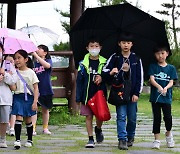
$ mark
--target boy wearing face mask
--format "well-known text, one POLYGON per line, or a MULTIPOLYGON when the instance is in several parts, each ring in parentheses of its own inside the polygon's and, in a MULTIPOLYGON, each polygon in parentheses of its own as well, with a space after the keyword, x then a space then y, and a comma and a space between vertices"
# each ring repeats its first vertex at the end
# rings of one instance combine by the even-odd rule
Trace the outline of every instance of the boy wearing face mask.
MULTIPOLYGON (((87 53, 82 61, 80 61, 79 65, 77 78, 76 85, 76 101, 80 107, 80 114, 84 116, 86 116, 86 127, 89 139, 88 142, 85 147, 88 148, 94 148, 95 144, 93 136, 93 115, 92 111, 87 104, 88 100, 93 97, 93 96, 97 91, 99 87, 103 90, 105 95, 107 93, 105 84, 102 79, 101 74, 102 69, 106 62, 105 58, 99 55, 100 51, 102 47, 99 40, 98 39, 93 37, 89 39, 87 43, 86 48, 89 52, 90 53, 87 53)), ((102 121, 101 121, 96 118, 96 124, 95 129, 96 139, 97 143, 101 143, 104 139, 102 132, 101 125, 102 127, 102 121)))

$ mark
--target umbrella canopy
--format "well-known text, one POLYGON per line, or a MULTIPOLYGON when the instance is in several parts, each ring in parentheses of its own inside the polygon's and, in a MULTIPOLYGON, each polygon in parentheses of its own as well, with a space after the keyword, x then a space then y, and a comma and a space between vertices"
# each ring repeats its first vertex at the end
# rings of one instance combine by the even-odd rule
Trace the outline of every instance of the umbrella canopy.
POLYGON ((14 54, 17 50, 22 49, 27 51, 28 53, 33 52, 37 50, 37 47, 35 45, 30 39, 27 34, 24 33, 20 31, 12 29, 6 28, 0 28, 0 41, 2 42, 4 49, 4 54, 14 54))
POLYGON ((85 46, 87 39, 93 35, 97 36, 101 39, 102 43, 102 49, 100 54, 107 58, 113 53, 117 51, 117 45, 119 33, 124 32, 129 32, 133 34, 134 38, 134 43, 132 51, 136 53, 137 55, 141 57, 143 64, 145 75, 145 77, 147 73, 148 67, 154 56, 152 51, 155 45, 158 44, 168 46, 166 47, 170 49, 165 29, 165 23, 148 14, 137 8, 127 3, 123 4, 109 6, 94 8, 88 8, 82 15, 76 23, 72 29, 70 33, 71 44, 74 55, 76 67, 78 66, 79 61, 83 59, 84 55, 88 52, 85 50, 85 46))
POLYGON ((20 29, 19 30, 26 33, 30 38, 37 46, 41 44, 47 45, 50 49, 51 51, 53 48, 52 46, 58 42, 59 35, 54 32, 51 30, 47 28, 38 26, 36 25, 31 26, 23 27, 20 29))

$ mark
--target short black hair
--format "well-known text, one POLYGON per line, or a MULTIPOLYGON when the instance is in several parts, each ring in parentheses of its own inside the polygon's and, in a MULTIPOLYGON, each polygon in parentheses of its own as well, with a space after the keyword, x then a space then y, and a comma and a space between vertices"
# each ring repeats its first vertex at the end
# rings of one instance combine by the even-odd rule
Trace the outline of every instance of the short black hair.
POLYGON ((166 46, 160 45, 156 46, 155 46, 153 50, 153 54, 154 53, 161 51, 164 51, 169 52, 169 50, 166 46))
POLYGON ((133 42, 134 40, 134 38, 132 34, 128 32, 123 32, 121 33, 120 33, 118 38, 118 42, 123 41, 129 41, 133 42))
POLYGON ((95 43, 96 42, 100 44, 101 47, 101 42, 99 38, 96 36, 90 36, 87 41, 86 44, 86 48, 89 44, 90 43, 95 43))
POLYGON ((51 57, 49 53, 49 49, 46 45, 40 44, 42 45, 38 45, 38 48, 43 49, 45 53, 46 51, 47 53, 45 57, 47 59, 51 59, 51 57))

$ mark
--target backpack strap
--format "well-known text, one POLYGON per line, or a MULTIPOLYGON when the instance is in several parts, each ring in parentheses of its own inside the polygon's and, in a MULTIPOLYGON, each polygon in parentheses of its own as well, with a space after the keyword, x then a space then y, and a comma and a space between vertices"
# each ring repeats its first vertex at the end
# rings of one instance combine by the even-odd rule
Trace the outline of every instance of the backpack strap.
POLYGON ((33 96, 34 94, 30 87, 21 75, 18 70, 16 70, 17 74, 22 82, 23 82, 25 95, 25 100, 27 101, 28 100, 27 95, 27 88, 31 93, 33 96))

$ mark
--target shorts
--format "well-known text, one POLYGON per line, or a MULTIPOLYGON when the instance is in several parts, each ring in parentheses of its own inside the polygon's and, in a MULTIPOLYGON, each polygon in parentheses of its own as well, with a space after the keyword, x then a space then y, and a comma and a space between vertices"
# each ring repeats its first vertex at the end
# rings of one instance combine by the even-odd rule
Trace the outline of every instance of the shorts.
POLYGON ((0 106, 0 123, 9 123, 9 117, 10 107, 12 106, 7 105, 4 105, 0 106))
POLYGON ((46 108, 47 109, 51 109, 53 106, 53 102, 52 101, 53 95, 42 95, 44 96, 39 96, 38 102, 41 106, 46 108))
POLYGON ((89 106, 87 105, 81 104, 80 113, 80 115, 86 116, 91 115, 93 115, 93 113, 89 106))
POLYGON ((24 117, 30 117, 36 114, 36 113, 37 112, 32 110, 32 105, 34 98, 32 95, 27 94, 28 99, 29 100, 25 101, 25 94, 14 94, 13 97, 13 103, 12 110, 11 114, 14 115, 18 115, 24 117))

